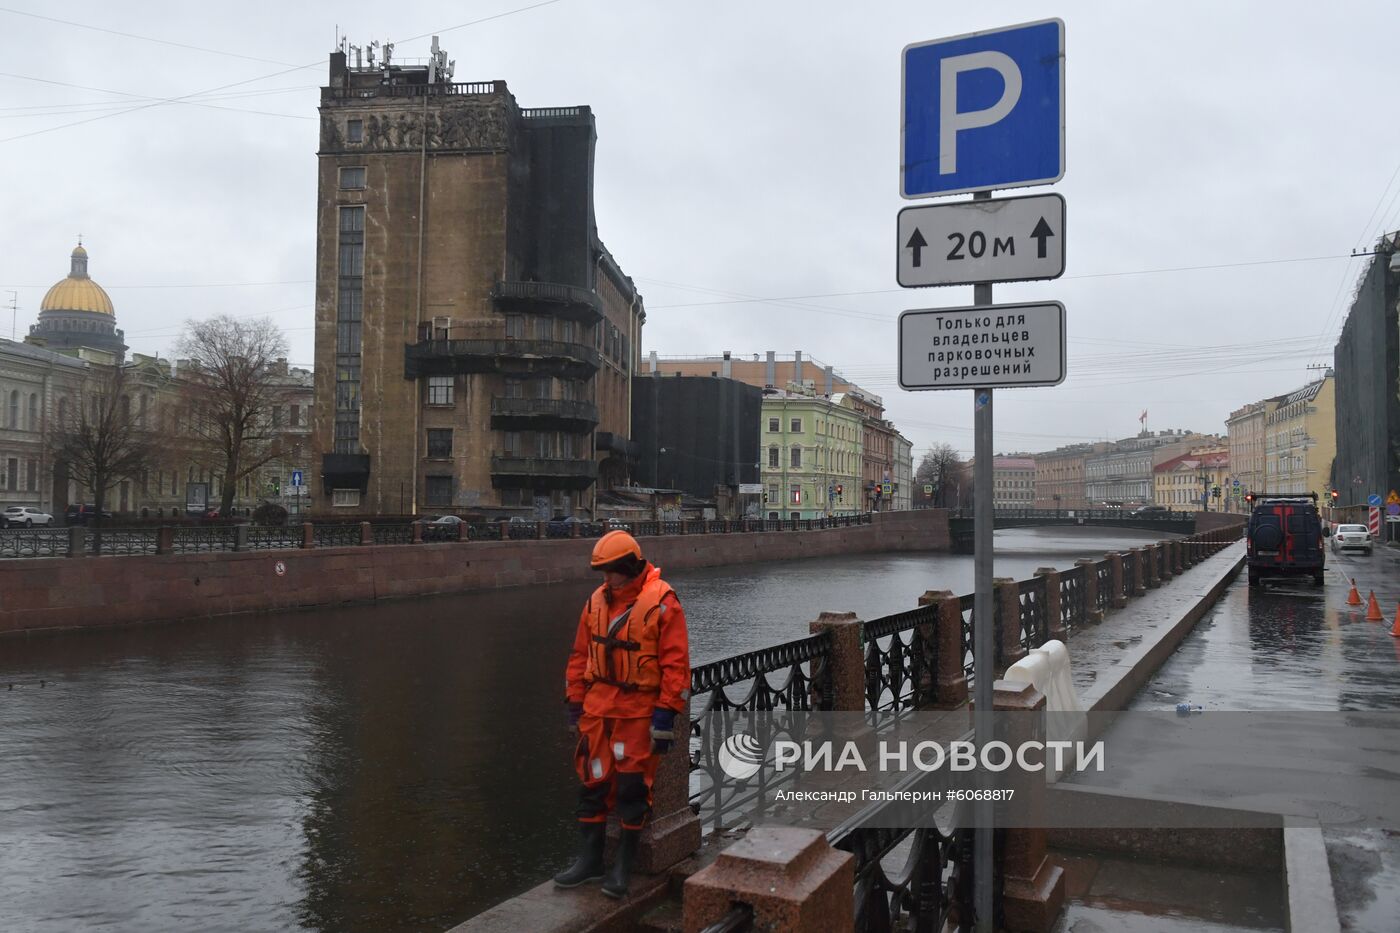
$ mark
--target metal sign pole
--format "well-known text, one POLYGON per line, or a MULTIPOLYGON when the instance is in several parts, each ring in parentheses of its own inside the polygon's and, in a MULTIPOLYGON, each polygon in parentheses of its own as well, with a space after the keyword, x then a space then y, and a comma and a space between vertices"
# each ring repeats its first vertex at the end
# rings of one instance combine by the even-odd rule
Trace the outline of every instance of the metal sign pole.
MULTIPOLYGON (((974 389, 974 718, 975 740, 979 753, 992 738, 995 612, 993 602, 993 544, 994 514, 992 447, 993 423, 992 388, 974 389)), ((993 806, 986 799, 975 802, 974 865, 974 902, 977 933, 993 933, 993 806)), ((974 305, 991 305, 993 300, 991 284, 974 285, 974 305)), ((973 195, 974 200, 990 199, 991 192, 978 192, 973 195)), ((986 772, 979 772, 984 785, 988 783, 986 772)))

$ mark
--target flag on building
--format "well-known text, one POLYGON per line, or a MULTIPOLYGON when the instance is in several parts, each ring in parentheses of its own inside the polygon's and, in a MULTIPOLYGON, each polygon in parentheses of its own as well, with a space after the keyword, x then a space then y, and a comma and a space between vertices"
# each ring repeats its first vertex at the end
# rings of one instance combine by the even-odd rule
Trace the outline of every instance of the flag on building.
POLYGON ((1148 412, 1144 409, 1140 415, 1139 419, 1140 423, 1145 424, 1147 418, 1148 412))

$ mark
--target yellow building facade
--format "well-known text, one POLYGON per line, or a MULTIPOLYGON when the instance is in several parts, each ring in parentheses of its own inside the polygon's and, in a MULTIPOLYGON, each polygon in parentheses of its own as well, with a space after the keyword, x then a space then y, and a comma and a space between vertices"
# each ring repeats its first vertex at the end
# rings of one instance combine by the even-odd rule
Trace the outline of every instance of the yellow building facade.
POLYGON ((1325 501, 1332 462, 1336 455, 1335 408, 1335 378, 1329 369, 1327 375, 1282 398, 1265 419, 1265 488, 1257 491, 1272 494, 1317 494, 1319 502, 1325 501))

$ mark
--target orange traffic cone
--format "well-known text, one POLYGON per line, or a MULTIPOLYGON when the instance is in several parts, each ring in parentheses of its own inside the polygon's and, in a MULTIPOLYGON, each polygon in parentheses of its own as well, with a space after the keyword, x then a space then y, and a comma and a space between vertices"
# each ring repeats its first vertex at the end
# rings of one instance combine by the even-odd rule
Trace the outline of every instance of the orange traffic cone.
POLYGON ((1355 606, 1361 605, 1362 601, 1356 586, 1356 581, 1352 577, 1351 586, 1346 601, 1348 605, 1355 606))
POLYGON ((1400 638, 1400 603, 1398 603, 1395 620, 1392 628, 1389 634, 1393 637, 1400 638))
POLYGON ((1383 616, 1381 612, 1373 590, 1370 591, 1365 620, 1372 622, 1379 622, 1383 621, 1383 616))

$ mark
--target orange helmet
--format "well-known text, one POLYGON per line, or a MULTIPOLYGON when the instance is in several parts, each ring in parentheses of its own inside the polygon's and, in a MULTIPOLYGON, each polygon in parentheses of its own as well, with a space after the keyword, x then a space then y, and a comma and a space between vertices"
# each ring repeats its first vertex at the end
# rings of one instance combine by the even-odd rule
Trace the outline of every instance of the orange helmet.
POLYGON ((613 530, 602 536, 593 549, 591 559, 591 568, 599 569, 630 556, 639 561, 643 560, 641 548, 635 539, 625 530, 613 530))

